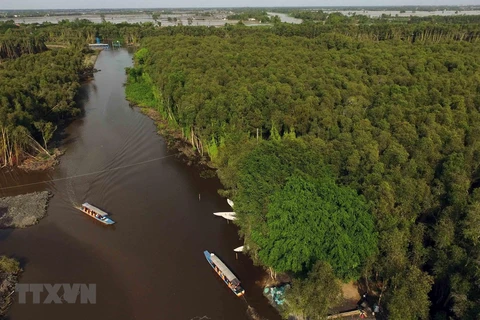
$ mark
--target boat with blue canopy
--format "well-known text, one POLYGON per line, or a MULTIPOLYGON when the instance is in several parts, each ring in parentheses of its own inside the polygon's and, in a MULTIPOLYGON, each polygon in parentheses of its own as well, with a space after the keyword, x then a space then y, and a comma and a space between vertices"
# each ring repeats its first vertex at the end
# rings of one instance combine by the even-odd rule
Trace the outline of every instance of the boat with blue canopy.
POLYGON ((88 203, 84 203, 81 208, 77 208, 89 216, 104 224, 109 225, 111 225, 115 223, 113 220, 108 217, 109 214, 102 210, 88 203))
POLYGON ((240 282, 238 279, 229 269, 215 254, 205 250, 204 253, 205 257, 214 270, 233 292, 239 297, 245 294, 245 290, 240 286, 240 282))

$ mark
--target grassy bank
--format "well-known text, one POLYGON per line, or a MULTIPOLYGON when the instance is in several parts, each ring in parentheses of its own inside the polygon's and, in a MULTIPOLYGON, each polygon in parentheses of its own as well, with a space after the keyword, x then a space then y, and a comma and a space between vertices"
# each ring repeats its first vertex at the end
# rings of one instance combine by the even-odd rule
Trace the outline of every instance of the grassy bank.
POLYGON ((140 108, 141 112, 151 118, 155 122, 157 129, 157 133, 165 139, 169 148, 177 150, 187 157, 189 164, 196 163, 207 164, 208 158, 199 154, 191 139, 189 140, 185 133, 165 111, 163 105, 161 93, 155 87, 151 79, 147 73, 143 73, 139 74, 138 70, 133 68, 127 69, 128 78, 125 86, 126 98, 132 105, 140 108))

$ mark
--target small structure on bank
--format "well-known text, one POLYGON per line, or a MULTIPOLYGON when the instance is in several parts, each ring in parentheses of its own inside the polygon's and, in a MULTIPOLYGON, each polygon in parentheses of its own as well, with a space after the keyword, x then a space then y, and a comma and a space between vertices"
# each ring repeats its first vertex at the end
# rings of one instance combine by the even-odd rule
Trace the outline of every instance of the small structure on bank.
POLYGON ((98 50, 109 50, 110 48, 109 44, 105 43, 96 43, 94 44, 89 44, 89 48, 91 49, 98 50))
POLYGON ((272 305, 278 308, 279 307, 283 305, 285 301, 285 293, 286 289, 290 288, 290 284, 284 284, 284 285, 268 287, 265 287, 263 293, 269 300, 272 305))

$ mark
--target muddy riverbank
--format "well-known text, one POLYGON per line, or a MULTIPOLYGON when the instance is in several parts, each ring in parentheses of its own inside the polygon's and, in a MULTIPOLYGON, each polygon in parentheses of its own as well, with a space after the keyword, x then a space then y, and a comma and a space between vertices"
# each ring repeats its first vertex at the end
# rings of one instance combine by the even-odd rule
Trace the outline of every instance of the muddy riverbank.
POLYGON ((0 228, 23 228, 37 224, 46 214, 48 203, 50 196, 49 191, 44 191, 42 192, 38 192, 14 196, 0 198, 0 228))

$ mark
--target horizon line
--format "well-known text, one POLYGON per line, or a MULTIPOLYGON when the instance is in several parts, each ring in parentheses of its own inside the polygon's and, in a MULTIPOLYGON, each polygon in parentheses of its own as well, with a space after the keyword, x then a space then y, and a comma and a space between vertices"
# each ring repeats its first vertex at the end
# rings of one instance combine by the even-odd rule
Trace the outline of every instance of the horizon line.
POLYGON ((0 11, 32 11, 39 10, 37 11, 50 10, 131 10, 174 9, 229 9, 233 8, 237 9, 246 8, 263 8, 267 9, 280 8, 388 8, 411 7, 455 7, 476 6, 480 8, 480 4, 448 4, 444 5, 428 4, 404 4, 400 5, 346 5, 334 6, 330 5, 320 6, 249 6, 224 6, 226 7, 215 6, 179 7, 142 7, 138 8, 130 7, 116 7, 94 8, 40 8, 24 9, 20 8, 12 9, 4 9, 0 8, 0 11))

